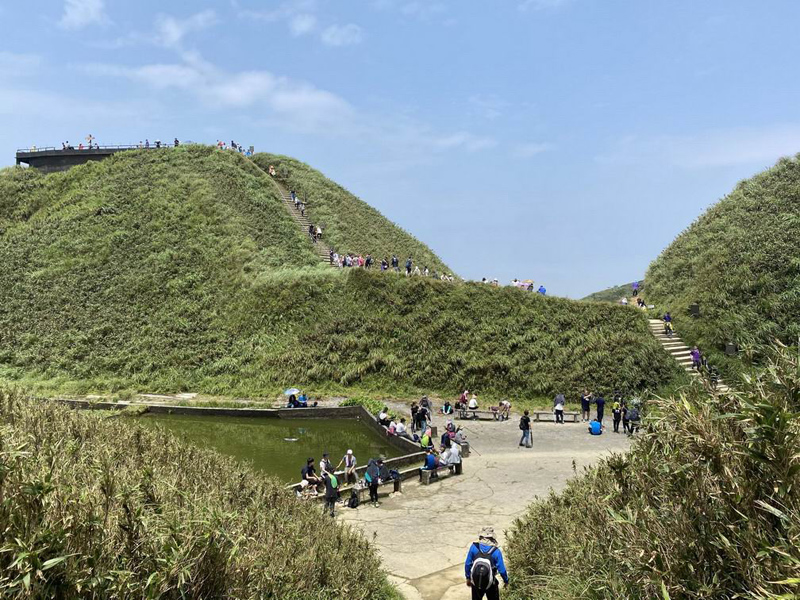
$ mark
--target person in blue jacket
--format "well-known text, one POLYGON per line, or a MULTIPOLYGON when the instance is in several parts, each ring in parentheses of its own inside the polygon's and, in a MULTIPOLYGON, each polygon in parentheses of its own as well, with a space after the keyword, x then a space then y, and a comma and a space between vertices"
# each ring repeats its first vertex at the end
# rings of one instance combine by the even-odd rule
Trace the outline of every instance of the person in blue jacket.
POLYGON ((419 469, 419 477, 422 482, 422 471, 433 471, 430 478, 436 478, 437 476, 436 470, 437 466, 436 462, 436 458, 433 452, 433 448, 429 446, 426 450, 427 454, 426 453, 425 459, 424 466, 419 469))
POLYGON ((546 288, 542 285, 541 284, 538 290, 537 290, 539 294, 544 295, 546 295, 546 288))
POLYGON ((480 532, 479 540, 471 545, 466 558, 465 567, 466 585, 472 589, 472 600, 483 600, 484 596, 488 600, 499 600, 499 586, 496 577, 498 573, 504 581, 504 585, 508 585, 509 579, 501 551, 498 546, 493 527, 483 527, 480 532))
POLYGON ((602 426, 600 422, 596 420, 592 420, 590 424, 588 430, 591 435, 602 435, 602 426))

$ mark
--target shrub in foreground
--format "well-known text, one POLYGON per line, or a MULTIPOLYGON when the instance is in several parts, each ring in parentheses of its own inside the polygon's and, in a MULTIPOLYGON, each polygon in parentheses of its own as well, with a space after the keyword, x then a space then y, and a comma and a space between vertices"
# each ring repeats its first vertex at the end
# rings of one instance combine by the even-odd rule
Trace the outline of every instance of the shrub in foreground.
POLYGON ((534 503, 525 516, 514 523, 507 550, 516 582, 515 598, 790 598, 800 594, 800 373, 796 354, 779 350, 759 379, 743 383, 739 395, 713 396, 698 388, 674 400, 661 402, 660 413, 626 455, 613 455, 569 483, 565 491, 534 503))
POLYGON ((149 431, 125 418, 107 418, 97 413, 79 412, 48 402, 29 399, 15 392, 0 389, 0 598, 181 598, 280 599, 395 598, 381 570, 378 557, 368 543, 355 532, 322 516, 318 506, 299 503, 277 481, 260 475, 226 457, 182 443, 163 431, 149 431))

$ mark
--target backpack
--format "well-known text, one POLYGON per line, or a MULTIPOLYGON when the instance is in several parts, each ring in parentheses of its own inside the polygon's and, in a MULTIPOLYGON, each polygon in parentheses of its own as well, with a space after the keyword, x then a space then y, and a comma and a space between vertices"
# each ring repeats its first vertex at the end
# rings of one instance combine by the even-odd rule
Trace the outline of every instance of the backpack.
POLYGON ((348 499, 347 506, 354 509, 358 507, 360 504, 358 493, 354 488, 351 492, 350 498, 348 499))
POLYGON ((521 430, 525 430, 524 421, 521 417, 519 424, 519 429, 521 430))
POLYGON ((333 474, 329 474, 329 478, 331 483, 331 487, 334 489, 337 489, 339 485, 338 480, 333 474))
POLYGON ((639 412, 637 408, 632 408, 628 413, 627 418, 628 416, 628 420, 634 421, 638 421, 640 418, 639 412))
POLYGON ((479 590, 484 591, 488 590, 494 582, 495 574, 495 569, 492 563, 491 557, 498 548, 494 547, 488 552, 482 552, 479 542, 472 543, 477 548, 478 553, 473 562, 470 573, 470 577, 473 586, 479 590))
POLYGON ((389 474, 390 479, 394 480, 398 480, 400 479, 400 475, 398 471, 396 470, 391 470, 390 469, 389 474))

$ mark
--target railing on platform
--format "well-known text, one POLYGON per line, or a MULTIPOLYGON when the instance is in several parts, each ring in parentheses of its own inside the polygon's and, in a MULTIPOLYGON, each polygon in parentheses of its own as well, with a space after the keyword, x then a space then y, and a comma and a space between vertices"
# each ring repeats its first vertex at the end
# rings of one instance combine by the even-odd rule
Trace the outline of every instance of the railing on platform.
POLYGON ((148 146, 144 145, 96 145, 79 147, 75 146, 67 148, 49 147, 38 147, 34 146, 27 148, 17 149, 16 152, 28 154, 42 152, 75 152, 93 150, 121 150, 144 149, 157 149, 170 148, 174 147, 174 143, 162 143, 159 147, 152 143, 148 146))

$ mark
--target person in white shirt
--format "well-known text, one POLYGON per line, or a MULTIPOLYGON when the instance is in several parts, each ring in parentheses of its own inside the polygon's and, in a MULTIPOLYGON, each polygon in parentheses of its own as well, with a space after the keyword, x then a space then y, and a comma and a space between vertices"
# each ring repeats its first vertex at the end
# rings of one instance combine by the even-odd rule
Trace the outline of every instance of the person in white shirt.
POLYGON ((468 408, 473 411, 473 418, 477 419, 477 415, 475 411, 479 408, 478 402, 476 394, 473 393, 470 399, 468 404, 468 408))
POLYGON ((378 415, 378 423, 385 427, 389 427, 390 421, 388 411, 388 407, 384 407, 378 415))
POLYGON ((348 449, 346 454, 339 463, 336 468, 338 471, 341 466, 344 466, 345 482, 348 483, 352 479, 355 483, 359 479, 356 471, 357 461, 353 453, 352 449, 348 449))
POLYGON ((323 456, 319 464, 320 472, 320 476, 327 472, 327 473, 334 474, 334 469, 332 463, 330 462, 328 452, 324 453, 323 452, 323 456))

